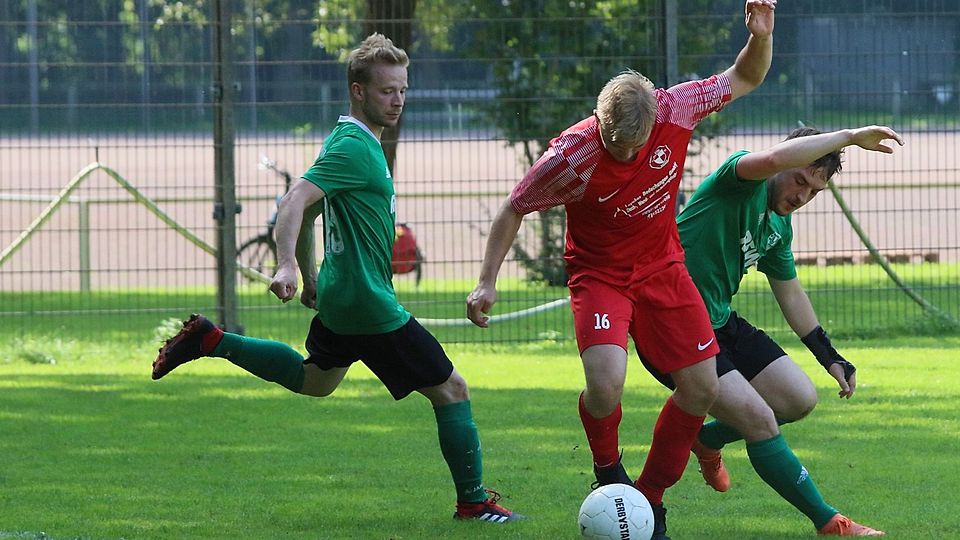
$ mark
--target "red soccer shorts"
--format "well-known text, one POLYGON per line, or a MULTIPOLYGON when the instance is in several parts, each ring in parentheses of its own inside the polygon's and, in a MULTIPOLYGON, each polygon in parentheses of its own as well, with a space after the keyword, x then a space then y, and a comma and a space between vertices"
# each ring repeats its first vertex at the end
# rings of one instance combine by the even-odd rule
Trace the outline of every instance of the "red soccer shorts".
POLYGON ((613 286, 588 276, 573 280, 570 289, 576 336, 580 352, 594 345, 605 344, 619 345, 626 350, 628 334, 632 337, 640 355, 662 373, 671 373, 716 355, 719 351, 709 317, 700 295, 682 262, 676 262, 624 288, 613 286))

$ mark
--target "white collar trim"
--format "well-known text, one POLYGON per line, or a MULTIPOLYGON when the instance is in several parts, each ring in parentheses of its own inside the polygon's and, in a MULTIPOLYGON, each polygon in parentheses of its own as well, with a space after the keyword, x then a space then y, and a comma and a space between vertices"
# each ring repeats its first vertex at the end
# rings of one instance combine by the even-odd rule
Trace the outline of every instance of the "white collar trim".
POLYGON ((340 115, 338 119, 338 123, 343 122, 348 122, 352 123, 356 125, 366 132, 380 144, 379 138, 362 122, 356 118, 349 115, 340 115))

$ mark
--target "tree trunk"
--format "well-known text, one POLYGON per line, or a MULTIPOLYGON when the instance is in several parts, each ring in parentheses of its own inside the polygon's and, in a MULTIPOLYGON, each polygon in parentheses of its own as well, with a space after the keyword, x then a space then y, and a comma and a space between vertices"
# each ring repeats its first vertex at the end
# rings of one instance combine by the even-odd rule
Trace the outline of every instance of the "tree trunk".
MULTIPOLYGON (((364 25, 365 36, 378 32, 391 39, 395 45, 408 51, 412 41, 412 30, 416 4, 416 0, 367 0, 367 16, 364 25)), ((396 126, 384 129, 381 139, 383 149, 391 174, 393 174, 397 148, 401 127, 402 117, 396 126)))

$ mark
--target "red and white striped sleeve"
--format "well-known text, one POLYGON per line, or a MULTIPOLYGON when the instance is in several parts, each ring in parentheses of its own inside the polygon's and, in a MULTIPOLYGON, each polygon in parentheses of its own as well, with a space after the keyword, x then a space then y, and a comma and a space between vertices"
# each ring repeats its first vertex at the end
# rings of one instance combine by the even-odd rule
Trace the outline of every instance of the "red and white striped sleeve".
POLYGON ((667 89, 658 91, 658 103, 657 122, 668 122, 691 130, 702 120, 711 113, 721 110, 731 100, 732 92, 729 77, 724 73, 720 73, 706 79, 690 81, 678 84, 667 89))
POLYGON ((516 213, 523 214, 544 210, 579 200, 583 197, 588 181, 599 160, 601 147, 599 140, 588 132, 575 132, 564 134, 553 140, 547 150, 528 171, 523 178, 513 189, 510 195, 511 205, 516 213))

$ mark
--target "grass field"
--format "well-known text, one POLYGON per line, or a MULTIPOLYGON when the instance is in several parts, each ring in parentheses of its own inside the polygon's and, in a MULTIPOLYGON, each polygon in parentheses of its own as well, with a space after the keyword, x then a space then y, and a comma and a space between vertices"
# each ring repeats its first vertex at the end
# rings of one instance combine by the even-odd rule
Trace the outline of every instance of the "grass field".
MULTIPOLYGON (((449 346, 448 352, 471 383, 475 415, 483 438, 487 484, 503 492, 506 504, 532 518, 506 527, 452 522, 452 488, 441 458, 428 402, 416 395, 396 404, 365 368, 354 368, 338 392, 326 400, 302 397, 251 377, 223 360, 204 360, 184 367, 161 382, 150 381, 149 368, 157 344, 150 339, 112 343, 108 335, 73 334, 43 343, 36 338, 0 347, 0 539, 272 538, 576 538, 576 511, 591 482, 589 454, 575 410, 582 376, 573 344, 536 343, 514 346, 449 346), (47 353, 18 355, 14 347, 47 353)), ((885 530, 894 538, 952 538, 960 531, 960 475, 955 474, 960 464, 960 337, 860 341, 841 349, 860 369, 860 388, 852 401, 838 401, 833 384, 804 350, 789 349, 818 385, 822 402, 809 418, 783 431, 830 503, 856 520, 885 530)), ((682 481, 667 494, 669 532, 675 538, 808 538, 814 535, 811 525, 756 477, 740 443, 724 451, 735 487, 719 495, 703 484, 692 460, 682 481)), ((628 375, 621 437, 628 469, 638 474, 657 412, 667 394, 633 361, 628 375)))
MULTIPOLYGON (((162 336, 191 310, 213 313, 214 295, 208 288, 92 292, 0 293, 0 539, 272 538, 576 538, 576 511, 591 482, 590 457, 575 409, 582 378, 566 307, 490 329, 483 336, 494 344, 452 344, 446 348, 471 385, 475 414, 483 438, 487 484, 503 493, 506 504, 532 518, 505 528, 452 521, 452 486, 440 455, 432 412, 419 395, 396 403, 364 367, 356 367, 333 398, 312 400, 255 379, 223 360, 204 360, 184 367, 163 381, 151 382, 148 370, 162 336), (518 336, 529 343, 498 343, 518 336)), ((851 402, 837 400, 833 383, 785 327, 761 277, 752 275, 745 280, 738 309, 774 334, 818 384, 822 402, 808 420, 784 428, 785 435, 829 502, 853 518, 902 538, 954 538, 960 530, 960 457, 960 334, 925 315, 872 266, 801 268, 801 278, 840 350, 859 367, 860 387, 851 402)), ((675 538, 812 538, 812 526, 755 476, 741 443, 724 451, 735 484, 731 492, 719 495, 702 483, 694 462, 667 498, 670 534, 675 538)), ((632 360, 626 391, 621 439, 629 471, 638 475, 657 413, 667 394, 632 360)), ((310 313, 292 303, 281 308, 261 289, 245 288, 240 298, 248 334, 284 340, 300 350, 310 313)), ((472 282, 425 283, 419 290, 400 281, 399 297, 420 318, 462 317, 464 297, 472 282)), ((960 301, 958 265, 898 265, 901 276, 955 318, 960 301)), ((567 292, 507 280, 501 284, 499 312, 508 312, 562 297, 567 292)), ((469 327, 434 329, 444 343, 474 336, 481 330, 469 327)))

